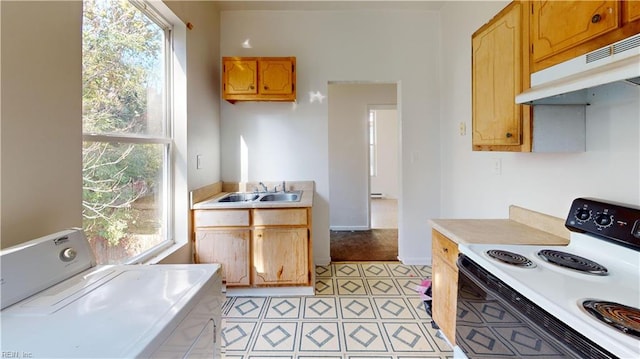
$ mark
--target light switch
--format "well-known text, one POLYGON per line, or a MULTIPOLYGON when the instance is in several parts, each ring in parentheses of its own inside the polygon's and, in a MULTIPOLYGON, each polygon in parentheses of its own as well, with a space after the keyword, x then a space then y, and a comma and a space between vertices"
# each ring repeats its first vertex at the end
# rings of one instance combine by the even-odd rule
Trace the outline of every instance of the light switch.
POLYGON ((202 167, 202 155, 197 155, 196 158, 196 169, 201 169, 202 167))
POLYGON ((501 175, 501 159, 493 159, 493 162, 492 173, 496 175, 501 175))

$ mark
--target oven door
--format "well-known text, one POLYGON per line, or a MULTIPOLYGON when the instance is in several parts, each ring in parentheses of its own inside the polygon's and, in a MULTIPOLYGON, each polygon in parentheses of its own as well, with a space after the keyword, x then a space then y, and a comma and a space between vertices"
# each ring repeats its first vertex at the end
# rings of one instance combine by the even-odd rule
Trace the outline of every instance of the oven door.
POLYGON ((611 354, 605 351, 569 327, 534 304, 464 255, 460 255, 457 264, 459 270, 456 333, 456 343, 469 358, 489 358, 506 357, 529 358, 616 358, 611 354))

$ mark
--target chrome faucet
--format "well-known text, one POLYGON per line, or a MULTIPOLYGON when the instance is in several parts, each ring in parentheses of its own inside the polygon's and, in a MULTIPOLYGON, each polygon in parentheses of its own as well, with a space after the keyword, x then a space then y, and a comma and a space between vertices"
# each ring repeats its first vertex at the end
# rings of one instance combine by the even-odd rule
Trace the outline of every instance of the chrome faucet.
POLYGON ((259 186, 261 186, 262 187, 264 192, 268 192, 268 188, 263 182, 259 182, 259 186))
POLYGON ((282 181, 282 191, 283 193, 286 192, 286 186, 285 181, 282 181))

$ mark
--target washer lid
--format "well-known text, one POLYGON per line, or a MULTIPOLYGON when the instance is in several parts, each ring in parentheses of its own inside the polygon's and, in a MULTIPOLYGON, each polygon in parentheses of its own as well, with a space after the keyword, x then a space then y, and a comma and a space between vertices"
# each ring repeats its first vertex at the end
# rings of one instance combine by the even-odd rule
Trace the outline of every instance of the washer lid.
POLYGON ((159 336, 169 334, 191 309, 199 293, 207 289, 218 271, 219 265, 168 265, 108 266, 114 272, 97 284, 80 291, 72 291, 67 298, 59 295, 69 288, 64 282, 0 312, 2 331, 1 345, 4 351, 15 351, 28 352, 34 357, 94 358, 99 357, 136 357, 146 352, 159 336))

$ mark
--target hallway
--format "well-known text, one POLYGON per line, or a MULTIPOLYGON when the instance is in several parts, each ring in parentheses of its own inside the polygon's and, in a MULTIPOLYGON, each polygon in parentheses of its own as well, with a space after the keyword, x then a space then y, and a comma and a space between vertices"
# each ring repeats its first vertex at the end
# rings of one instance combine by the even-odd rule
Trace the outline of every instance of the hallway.
POLYGON ((330 231, 330 253, 332 262, 349 261, 397 261, 398 251, 397 206, 397 200, 393 199, 371 199, 371 229, 362 231, 330 231))

